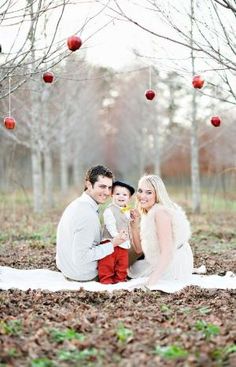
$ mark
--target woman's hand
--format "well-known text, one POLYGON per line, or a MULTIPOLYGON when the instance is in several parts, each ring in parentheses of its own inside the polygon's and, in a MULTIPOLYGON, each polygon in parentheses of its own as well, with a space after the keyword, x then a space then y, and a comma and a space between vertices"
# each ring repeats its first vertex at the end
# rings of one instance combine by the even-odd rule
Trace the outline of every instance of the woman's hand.
POLYGON ((140 214, 138 210, 136 209, 132 209, 130 212, 130 221, 129 225, 131 237, 131 243, 134 249, 137 254, 141 254, 142 252, 139 224, 140 224, 140 214))
POLYGON ((136 209, 131 209, 130 212, 130 224, 133 225, 138 225, 140 220, 140 214, 138 210, 136 209))

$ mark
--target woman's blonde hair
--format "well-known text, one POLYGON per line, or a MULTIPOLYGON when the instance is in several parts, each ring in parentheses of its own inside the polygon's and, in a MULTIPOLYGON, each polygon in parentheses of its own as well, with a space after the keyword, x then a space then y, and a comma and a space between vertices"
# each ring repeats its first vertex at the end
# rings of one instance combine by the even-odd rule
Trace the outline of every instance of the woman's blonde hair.
MULTIPOLYGON (((144 175, 144 176, 140 178, 138 185, 142 182, 148 183, 154 188, 155 194, 155 199, 156 203, 159 203, 166 207, 171 208, 176 208, 177 206, 170 198, 167 191, 165 186, 162 180, 159 176, 155 175, 144 175)), ((144 209, 141 209, 139 205, 138 206, 138 210, 139 208, 140 212, 144 213, 148 212, 144 209)))

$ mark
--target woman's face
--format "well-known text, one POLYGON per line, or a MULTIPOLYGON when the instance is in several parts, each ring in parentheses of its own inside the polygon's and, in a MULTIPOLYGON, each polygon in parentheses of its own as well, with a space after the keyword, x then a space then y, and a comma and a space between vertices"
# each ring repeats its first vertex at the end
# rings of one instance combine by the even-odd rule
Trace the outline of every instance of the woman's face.
POLYGON ((153 187, 150 183, 144 181, 140 181, 139 184, 137 192, 137 199, 139 203, 141 208, 147 210, 145 211, 149 211, 151 208, 156 202, 156 196, 155 191, 153 187))

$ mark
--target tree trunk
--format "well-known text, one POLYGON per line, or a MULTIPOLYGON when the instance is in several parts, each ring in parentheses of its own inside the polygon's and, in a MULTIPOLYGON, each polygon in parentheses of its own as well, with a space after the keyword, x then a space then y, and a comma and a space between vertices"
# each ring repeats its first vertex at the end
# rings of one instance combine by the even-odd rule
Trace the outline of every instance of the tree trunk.
POLYGON ((60 181, 61 191, 64 195, 68 190, 68 174, 67 157, 66 140, 64 134, 64 130, 63 128, 61 132, 60 157, 60 181))
MULTIPOLYGON (((200 213, 201 206, 200 191, 200 183, 199 160, 198 136, 197 115, 196 91, 194 88, 192 98, 192 114, 191 137, 191 172, 192 194, 192 207, 194 213, 200 213)), ((191 0, 191 51, 192 73, 193 77, 195 73, 195 60, 193 48, 193 36, 194 14, 194 0, 191 0)))
MULTIPOLYGON (((31 97, 31 108, 30 112, 31 122, 31 151, 32 173, 33 194, 34 212, 41 212, 43 209, 42 178, 41 155, 40 146, 41 148, 40 135, 39 113, 40 104, 39 100, 38 95, 35 90, 35 86, 32 80, 31 83, 31 90, 32 88, 31 97)), ((29 7, 29 12, 31 24, 30 25, 29 40, 31 44, 31 50, 30 52, 32 73, 34 71, 35 63, 35 53, 34 49, 35 39, 35 30, 36 22, 34 17, 33 2, 29 0, 26 1, 29 7)))
POLYGON ((192 204, 193 212, 196 213, 200 213, 201 206, 200 191, 200 180, 199 163, 199 159, 198 136, 197 122, 196 115, 197 110, 196 99, 196 92, 194 89, 193 93, 192 104, 192 114, 191 137, 191 171, 192 193, 192 204))
POLYGON ((81 163, 81 158, 79 154, 78 143, 75 147, 73 159, 73 163, 72 161, 73 167, 73 184, 76 188, 77 187, 82 184, 82 173, 81 175, 82 170, 81 163))
POLYGON ((49 148, 44 151, 44 170, 45 190, 45 199, 46 207, 48 208, 52 208, 54 203, 53 196, 53 171, 52 156, 49 148))
POLYGON ((156 131, 155 138, 155 164, 154 171, 157 175, 161 176, 161 149, 160 142, 159 121, 157 121, 156 131))
POLYGON ((139 152, 139 174, 140 178, 145 172, 144 173, 145 169, 144 165, 145 161, 145 153, 146 139, 145 132, 143 131, 141 131, 141 137, 139 147, 140 147, 139 152))
POLYGON ((41 155, 40 150, 37 144, 35 143, 33 148, 31 150, 32 171, 33 197, 33 204, 34 212, 38 213, 43 211, 43 207, 42 186, 42 178, 41 159, 41 155))

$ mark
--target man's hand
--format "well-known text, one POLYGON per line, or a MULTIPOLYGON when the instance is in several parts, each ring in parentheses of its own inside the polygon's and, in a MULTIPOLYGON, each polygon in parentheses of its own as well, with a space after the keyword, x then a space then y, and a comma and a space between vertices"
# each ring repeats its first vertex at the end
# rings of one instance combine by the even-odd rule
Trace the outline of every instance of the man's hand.
POLYGON ((118 246, 124 242, 128 239, 128 234, 125 230, 121 230, 118 235, 111 240, 112 243, 114 247, 118 246))

